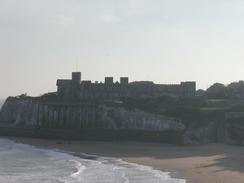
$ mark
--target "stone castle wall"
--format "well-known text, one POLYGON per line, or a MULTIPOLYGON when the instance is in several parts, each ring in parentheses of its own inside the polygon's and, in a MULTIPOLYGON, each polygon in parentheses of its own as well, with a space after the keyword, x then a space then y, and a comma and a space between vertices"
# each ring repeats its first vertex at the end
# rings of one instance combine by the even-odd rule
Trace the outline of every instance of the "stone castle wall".
POLYGON ((111 77, 106 77, 104 83, 93 83, 90 81, 79 81, 80 77, 79 78, 79 73, 72 73, 72 80, 57 80, 57 90, 60 97, 64 98, 93 99, 119 99, 125 97, 129 97, 152 96, 158 96, 168 94, 179 96, 188 97, 194 97, 196 90, 196 82, 182 82, 179 84, 168 85, 164 84, 155 84, 149 81, 141 81, 133 82, 129 83, 129 78, 125 77, 121 77, 119 82, 114 83, 113 78, 111 77))

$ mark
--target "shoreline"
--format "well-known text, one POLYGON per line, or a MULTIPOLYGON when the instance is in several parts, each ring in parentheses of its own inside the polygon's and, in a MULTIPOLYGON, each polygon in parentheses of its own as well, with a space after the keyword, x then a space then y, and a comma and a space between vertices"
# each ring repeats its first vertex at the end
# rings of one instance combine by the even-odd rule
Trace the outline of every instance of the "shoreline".
MULTIPOLYGON (((153 169, 154 170, 166 173, 172 178, 185 180, 187 182, 188 181, 180 176, 180 172, 178 172, 174 170, 159 169, 155 169, 154 167, 148 165, 144 165, 136 163, 129 162, 124 160, 125 159, 121 159, 113 157, 108 157, 95 155, 89 154, 79 153, 75 152, 61 151, 58 149, 54 149, 55 151, 72 155, 73 156, 83 159, 92 160, 99 160, 99 158, 109 160, 121 161, 126 163, 129 164, 137 166, 145 166, 153 169)), ((36 147, 38 146, 33 146, 36 147)))
POLYGON ((84 158, 84 154, 88 154, 88 158, 94 158, 94 156, 120 159, 125 162, 152 167, 153 169, 171 173, 169 175, 173 178, 185 179, 187 183, 241 183, 244 179, 244 147, 234 146, 219 144, 214 144, 194 146, 184 146, 168 145, 152 143, 124 142, 95 142, 73 141, 48 140, 42 139, 36 139, 16 137, 1 137, 8 139, 13 140, 17 143, 20 143, 32 145, 38 148, 51 149, 65 153, 69 153, 74 156, 84 158))
MULTIPOLYGON (((65 153, 82 159, 93 160, 98 160, 98 158, 110 159, 114 159, 117 161, 122 161, 130 164, 134 164, 136 165, 149 167, 153 169, 154 170, 161 171, 165 173, 169 173, 167 174, 172 178, 185 180, 186 183, 188 183, 188 182, 185 177, 183 179, 181 173, 175 170, 163 169, 165 168, 156 169, 155 167, 147 165, 130 162, 125 160, 121 158, 115 157, 110 157, 92 154, 88 154, 81 152, 76 152, 64 150, 62 147, 62 149, 58 148, 54 148, 43 146, 41 144, 41 146, 35 143, 29 143, 30 141, 28 140, 35 140, 35 139, 23 137, 1 137, 0 135, 0 138, 4 138, 7 139, 12 140, 16 143, 30 145, 36 148, 38 148, 48 150, 52 150, 56 152, 65 153)), ((62 140, 60 141, 66 142, 66 145, 72 145, 69 140, 62 140)), ((51 141, 56 143, 56 145, 59 140, 46 140, 49 141, 49 142, 51 141)), ((40 140, 44 140, 46 139, 38 139, 40 140)))
MULTIPOLYGON (((58 152, 69 154, 76 157, 83 159, 92 160, 99 160, 99 158, 106 159, 106 160, 108 159, 118 161, 122 161, 127 163, 130 164, 138 166, 144 166, 152 168, 154 170, 160 171, 166 173, 172 178, 178 179, 182 179, 185 180, 186 183, 188 182, 186 179, 181 176, 180 172, 174 171, 176 170, 160 169, 156 169, 153 167, 148 165, 144 165, 136 163, 134 163, 126 161, 123 159, 112 157, 99 156, 99 155, 88 154, 76 152, 64 151, 63 149, 62 151, 59 149, 51 149, 49 150, 54 150, 58 152)), ((39 147, 35 146, 33 147, 37 147, 37 148, 39 147)))

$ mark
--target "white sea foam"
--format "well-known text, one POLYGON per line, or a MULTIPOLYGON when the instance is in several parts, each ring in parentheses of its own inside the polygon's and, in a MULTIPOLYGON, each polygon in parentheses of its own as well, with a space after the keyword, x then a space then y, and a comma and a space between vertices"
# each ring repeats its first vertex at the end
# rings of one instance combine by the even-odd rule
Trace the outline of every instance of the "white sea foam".
POLYGON ((81 164, 81 162, 75 160, 71 160, 69 161, 75 162, 77 166, 76 165, 77 171, 70 176, 74 177, 79 177, 86 168, 86 167, 81 164))
POLYGON ((36 148, 30 145, 18 144, 13 141, 4 139, 0 139, 0 183, 150 183, 185 183, 186 180, 171 178, 169 172, 163 172, 149 167, 126 162, 117 159, 94 156, 83 154, 82 153, 81 158, 72 155, 68 153, 58 152, 54 150, 47 150, 36 148))

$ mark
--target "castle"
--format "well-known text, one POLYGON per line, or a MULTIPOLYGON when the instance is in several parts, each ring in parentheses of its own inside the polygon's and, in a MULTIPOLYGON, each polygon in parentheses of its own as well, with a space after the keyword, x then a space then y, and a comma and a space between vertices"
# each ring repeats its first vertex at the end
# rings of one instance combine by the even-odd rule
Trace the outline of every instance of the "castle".
MULTIPOLYGON (((0 124, 9 124, 10 126, 25 127, 28 129, 35 129, 27 132, 25 128, 16 131, 10 130, 9 134, 21 134, 30 136, 60 139, 66 139, 68 138, 82 140, 135 140, 181 143, 182 133, 185 127, 182 122, 178 119, 151 112, 145 111, 136 106, 128 105, 129 101, 133 101, 139 97, 156 97, 166 95, 173 95, 181 97, 195 97, 196 82, 183 82, 174 85, 156 84, 150 81, 141 81, 129 82, 129 77, 121 77, 119 82, 114 82, 113 77, 106 77, 104 82, 94 82, 81 80, 81 72, 72 72, 72 79, 57 79, 57 92, 48 93, 38 97, 31 97, 23 95, 16 97, 9 97, 6 101, 0 113, 0 124)), ((0 130, 2 134, 7 130, 0 130)))
POLYGON ((155 84, 150 81, 139 81, 129 82, 129 77, 121 77, 119 82, 114 82, 113 77, 105 77, 105 83, 97 82, 93 83, 89 80, 81 80, 81 72, 72 72, 72 79, 58 79, 56 85, 57 83, 57 90, 58 96, 64 99, 94 99, 115 100, 127 97, 155 96, 168 95, 172 95, 184 97, 194 97, 196 92, 196 82, 190 81, 186 82, 182 82, 179 84, 155 84))

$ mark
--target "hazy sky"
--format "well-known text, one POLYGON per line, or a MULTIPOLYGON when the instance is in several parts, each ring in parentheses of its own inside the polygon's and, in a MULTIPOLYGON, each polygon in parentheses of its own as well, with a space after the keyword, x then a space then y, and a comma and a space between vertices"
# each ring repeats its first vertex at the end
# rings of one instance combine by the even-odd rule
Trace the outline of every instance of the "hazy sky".
POLYGON ((198 88, 205 88, 215 82, 227 83, 244 79, 244 0, 238 0, 0 0, 0 98, 12 95, 17 95, 26 92, 30 95, 38 95, 48 91, 56 91, 56 78, 70 78, 70 73, 75 70, 77 61, 79 69, 83 74, 83 79, 103 81, 104 76, 114 76, 116 80, 121 76, 129 76, 131 80, 151 80, 157 83, 177 83, 188 80, 196 80, 198 88))

